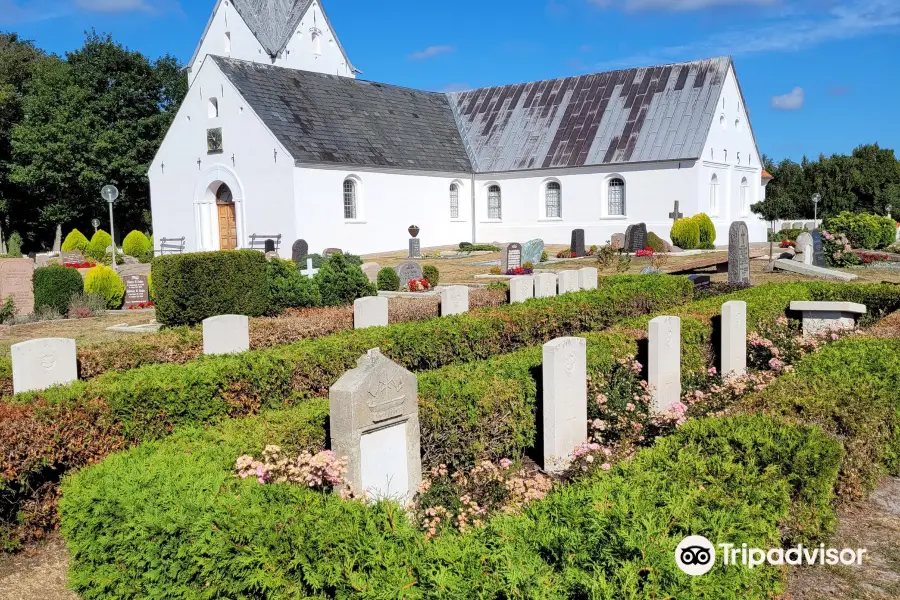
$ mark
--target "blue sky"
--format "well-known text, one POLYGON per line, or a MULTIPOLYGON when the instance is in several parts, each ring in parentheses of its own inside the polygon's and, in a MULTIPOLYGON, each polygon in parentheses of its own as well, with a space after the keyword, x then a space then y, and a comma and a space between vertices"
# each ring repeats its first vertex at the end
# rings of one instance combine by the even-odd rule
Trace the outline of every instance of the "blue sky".
MULTIPOLYGON (((452 3, 429 0, 322 0, 325 8, 353 63, 364 72, 363 78, 432 90, 451 90, 564 76, 634 66, 643 66, 729 54, 733 54, 761 150, 774 158, 850 152, 857 144, 875 142, 900 150, 900 122, 894 110, 900 96, 900 0, 456 0, 452 3)), ((169 52, 185 62, 190 58, 216 0, 0 0, 0 28, 18 33, 50 51, 60 53, 80 45, 86 28, 110 33, 119 41, 152 57, 169 52)))

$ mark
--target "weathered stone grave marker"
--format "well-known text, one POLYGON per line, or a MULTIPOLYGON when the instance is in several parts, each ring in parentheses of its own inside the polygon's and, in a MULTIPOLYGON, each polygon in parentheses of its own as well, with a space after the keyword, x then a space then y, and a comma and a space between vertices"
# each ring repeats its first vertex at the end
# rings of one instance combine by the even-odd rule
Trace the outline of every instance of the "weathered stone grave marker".
POLYGON ((501 253, 501 271, 505 274, 512 270, 523 266, 522 255, 522 245, 519 243, 511 243, 506 245, 505 249, 501 253))
POLYGON ((533 298, 535 294, 535 279, 531 276, 517 276, 510 279, 510 303, 521 303, 533 298))
POLYGON ((440 293, 441 297, 441 316, 455 315, 464 313, 469 310, 469 289, 467 286, 457 285, 442 288, 440 293))
POLYGON ((404 262, 397 266, 395 269, 400 279, 400 290, 408 290, 408 285, 411 280, 423 278, 422 266, 415 262, 404 262))
POLYGON ((535 276, 535 287, 534 292, 535 298, 542 298, 557 296, 557 275, 550 273, 542 273, 535 276))
POLYGON ((811 265, 824 268, 828 266, 825 256, 824 249, 824 240, 822 235, 818 230, 814 230, 811 234, 813 244, 812 261, 811 265))
POLYGON ((815 335, 836 329, 851 330, 855 328, 857 318, 867 313, 867 307, 862 304, 850 302, 804 301, 793 301, 790 305, 790 311, 802 313, 803 331, 805 335, 815 335))
POLYGON ((813 238, 809 233, 805 231, 799 234, 795 242, 795 250, 796 254, 793 258, 794 261, 809 265, 813 265, 813 253, 814 249, 813 244, 813 238))
POLYGON ((534 266, 541 262, 541 257, 544 250, 544 241, 541 239, 534 239, 524 243, 522 246, 522 260, 523 264, 526 262, 531 262, 534 266))
POLYGON ((652 398, 651 413, 657 415, 668 413, 672 406, 681 400, 681 318, 670 316, 661 316, 649 321, 649 349, 648 382, 651 389, 652 398))
POLYGON ((203 335, 204 354, 211 355, 231 354, 244 352, 250 350, 249 327, 249 318, 244 315, 220 315, 205 319, 202 323, 203 335))
POLYGON ((621 249, 625 248, 626 236, 624 233, 616 233, 611 236, 610 242, 610 246, 614 249, 621 249))
POLYGON ((322 253, 323 259, 327 260, 332 256, 336 254, 343 254, 343 250, 336 248, 326 248, 322 253))
POLYGON ((77 380, 76 342, 72 339, 56 338, 32 339, 11 346, 13 389, 15 393, 43 390, 58 385, 63 385, 77 380))
POLYGON ((586 255, 585 248, 585 233, 583 229, 576 229, 572 231, 570 249, 573 255, 573 256, 582 257, 586 255))
POLYGON ((579 278, 579 288, 582 290, 593 290, 598 288, 598 269, 594 267, 586 267, 578 270, 579 278))
POLYGON ((579 283, 579 272, 575 270, 567 270, 558 272, 558 284, 559 294, 563 294, 572 292, 576 292, 580 290, 579 283))
POLYGON ((746 224, 742 221, 737 221, 732 223, 729 233, 728 266, 728 280, 730 284, 750 284, 751 280, 750 273, 750 246, 748 230, 746 224))
POLYGON ((744 377, 747 373, 747 304, 743 301, 730 301, 722 304, 721 327, 721 360, 722 376, 726 378, 735 377, 744 377))
POLYGON ((300 268, 301 265, 305 260, 309 253, 309 246, 305 239, 297 239, 292 246, 292 261, 300 268))
POLYGON ((556 339, 544 345, 542 353, 543 407, 543 469, 551 473, 566 470, 571 453, 587 440, 587 395, 586 342, 584 338, 567 337, 556 339))
POLYGON ((359 298, 354 301, 354 329, 361 329, 388 325, 388 308, 389 302, 387 297, 374 296, 370 297, 359 298))
POLYGON ((628 252, 634 252, 645 249, 647 246, 647 229, 645 223, 639 223, 634 225, 630 225, 626 230, 625 237, 625 250, 628 252))
POLYGON ((15 303, 16 315, 26 315, 34 312, 34 299, 32 278, 34 273, 34 262, 29 259, 21 258, 0 259, 0 304, 5 303, 10 296, 15 303))

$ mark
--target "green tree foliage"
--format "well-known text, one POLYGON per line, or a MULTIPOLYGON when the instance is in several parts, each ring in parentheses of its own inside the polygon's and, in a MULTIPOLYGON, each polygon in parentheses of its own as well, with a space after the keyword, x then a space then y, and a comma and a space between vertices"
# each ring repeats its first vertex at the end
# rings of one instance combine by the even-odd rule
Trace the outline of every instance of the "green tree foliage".
POLYGON ((432 265, 425 265, 423 268, 423 277, 429 284, 429 286, 433 288, 439 284, 440 278, 439 271, 437 267, 432 265))
POLYGON ((398 291, 400 284, 400 280, 399 276, 394 268, 386 267, 380 270, 377 277, 377 289, 383 291, 398 291))
POLYGON ((697 223, 700 235, 699 248, 704 249, 715 249, 716 230, 709 216, 704 213, 700 213, 690 218, 697 223))
POLYGON ((683 218, 674 222, 673 226, 670 232, 670 236, 674 245, 686 250, 699 248, 700 242, 700 228, 698 222, 692 218, 683 218))
POLYGON ((894 242, 896 235, 896 225, 892 218, 883 217, 866 213, 854 213, 846 211, 826 220, 823 225, 826 230, 832 233, 846 235, 853 248, 868 249, 882 249, 894 242))
POLYGON ((142 256, 152 248, 152 243, 148 237, 140 231, 134 230, 129 233, 124 239, 122 243, 122 250, 126 255, 138 258, 142 256))
POLYGON ((124 300, 125 287, 123 282, 116 272, 111 268, 104 265, 98 265, 89 270, 85 276, 84 283, 84 291, 89 294, 96 294, 106 299, 106 306, 110 309, 120 309, 124 300))
POLYGON ((267 267, 267 279, 269 306, 266 314, 276 315, 288 308, 312 307, 317 306, 321 303, 321 296, 318 288, 314 281, 302 275, 292 261, 277 259, 269 260, 267 267))
POLYGON ((378 295, 375 285, 370 283, 368 279, 359 266, 349 263, 343 255, 335 254, 325 263, 315 277, 315 281, 321 293, 322 302, 323 306, 339 306, 353 303, 356 298, 378 295))
POLYGON ((87 253, 95 260, 101 261, 105 255, 108 248, 112 245, 112 238, 110 234, 101 229, 93 235, 87 249, 87 253))

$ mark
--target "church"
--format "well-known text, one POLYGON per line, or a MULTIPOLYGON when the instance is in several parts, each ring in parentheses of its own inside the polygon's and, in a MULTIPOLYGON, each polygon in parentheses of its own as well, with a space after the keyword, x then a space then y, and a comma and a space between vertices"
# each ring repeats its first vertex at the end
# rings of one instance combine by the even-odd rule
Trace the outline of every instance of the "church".
POLYGON ((509 242, 540 238, 550 243, 568 243, 572 229, 584 229, 587 244, 602 244, 632 223, 645 222, 649 230, 668 240, 673 214, 708 213, 716 227, 718 244, 726 243, 730 223, 745 220, 752 242, 766 241, 766 225, 749 208, 764 198, 767 180, 732 59, 724 57, 447 93, 430 92, 362 80, 340 42, 320 0, 219 0, 186 71, 191 86, 149 170, 154 238, 174 240, 183 252, 264 247, 266 240, 278 240, 278 253, 289 258, 294 239, 305 239, 314 253, 333 246, 358 255, 406 249, 409 225, 419 225, 423 247, 473 242, 509 242))

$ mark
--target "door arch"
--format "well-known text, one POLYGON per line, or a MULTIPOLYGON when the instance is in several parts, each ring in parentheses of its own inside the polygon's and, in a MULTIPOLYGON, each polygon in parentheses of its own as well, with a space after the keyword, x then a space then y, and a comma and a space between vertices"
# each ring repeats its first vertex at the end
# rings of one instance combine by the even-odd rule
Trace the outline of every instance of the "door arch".
POLYGON ((218 219, 219 245, 219 250, 233 250, 237 248, 238 242, 236 210, 233 193, 226 183, 221 183, 216 191, 216 202, 218 219))
POLYGON ((213 251, 228 248, 233 242, 236 249, 242 247, 241 240, 245 239, 244 189, 242 183, 233 170, 223 165, 217 164, 202 173, 197 181, 194 194, 195 248, 199 251, 213 251), (230 217, 233 210, 233 218, 228 219, 229 227, 226 233, 229 241, 227 245, 222 245, 224 235, 220 228, 220 210, 224 213, 222 217, 230 217), (230 221, 234 221, 234 231, 231 232, 230 221), (229 205, 234 207, 220 208, 220 205, 229 205), (220 204, 220 198, 224 201, 220 204))

